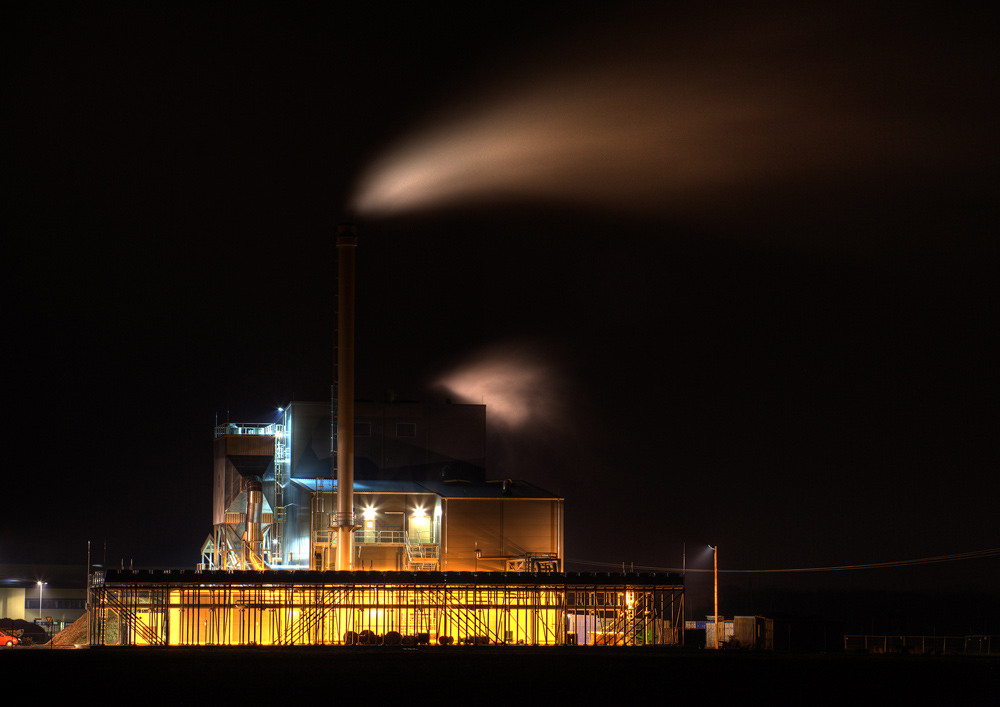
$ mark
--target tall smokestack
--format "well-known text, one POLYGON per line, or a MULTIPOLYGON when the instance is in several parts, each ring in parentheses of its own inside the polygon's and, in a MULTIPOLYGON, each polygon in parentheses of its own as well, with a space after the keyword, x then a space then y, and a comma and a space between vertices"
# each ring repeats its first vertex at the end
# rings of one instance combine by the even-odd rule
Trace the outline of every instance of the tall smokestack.
POLYGON ((336 433, 337 447, 334 459, 334 469, 337 481, 337 509, 335 520, 337 543, 336 570, 343 571, 352 570, 354 565, 354 546, 353 535, 355 524, 353 499, 354 419, 354 276, 357 239, 354 226, 349 224, 341 224, 338 228, 337 242, 338 258, 338 309, 337 348, 334 374, 336 409, 336 433))

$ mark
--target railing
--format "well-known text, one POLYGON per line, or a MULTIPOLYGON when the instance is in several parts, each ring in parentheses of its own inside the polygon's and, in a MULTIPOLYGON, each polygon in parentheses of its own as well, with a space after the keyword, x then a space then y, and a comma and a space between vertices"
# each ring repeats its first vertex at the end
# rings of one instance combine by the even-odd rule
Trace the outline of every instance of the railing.
POLYGON ((417 531, 415 540, 405 533, 405 544, 407 555, 408 567, 413 570, 435 570, 439 567, 440 547, 436 544, 430 542, 430 537, 422 531, 417 531))
POLYGON ((411 560, 412 559, 437 559, 439 556, 439 548, 437 545, 419 544, 407 545, 411 560))
POLYGON ((356 544, 382 544, 401 545, 405 543, 405 532, 401 530, 366 529, 355 531, 354 535, 356 544))
POLYGON ((844 635, 844 650, 857 652, 862 651, 872 653, 946 654, 989 655, 1000 655, 1000 637, 987 635, 953 636, 901 636, 879 635, 844 635), (997 645, 997 651, 992 650, 993 645, 997 645))
POLYGON ((506 559, 506 571, 523 572, 559 572, 560 562, 557 554, 553 553, 526 553, 522 556, 513 558, 506 559))
POLYGON ((274 436, 277 432, 276 428, 280 426, 276 423, 265 424, 263 423, 228 423, 224 425, 219 425, 215 427, 215 437, 227 435, 249 435, 274 436))
MULTIPOLYGON (((354 535, 355 544, 400 545, 404 545, 415 549, 420 548, 428 548, 427 552, 433 545, 435 558, 437 554, 437 546, 431 543, 418 544, 408 537, 406 531, 400 530, 388 530, 369 529, 365 530, 355 530, 354 535)), ((337 543, 336 533, 328 529, 322 529, 313 531, 313 543, 328 544, 334 547, 337 543)))

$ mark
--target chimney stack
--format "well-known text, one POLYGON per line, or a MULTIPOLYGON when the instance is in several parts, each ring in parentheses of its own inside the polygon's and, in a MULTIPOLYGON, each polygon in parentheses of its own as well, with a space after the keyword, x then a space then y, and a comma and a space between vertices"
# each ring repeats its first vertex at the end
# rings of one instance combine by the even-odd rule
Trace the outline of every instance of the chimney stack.
POLYGON ((354 318, 355 314, 354 291, 355 256, 357 241, 353 224, 341 224, 338 228, 337 240, 338 262, 338 311, 337 344, 334 376, 336 435, 337 444, 334 466, 337 484, 337 509, 335 517, 335 527, 337 540, 336 571, 349 571, 354 569, 354 538, 355 522, 353 497, 354 425, 354 318))

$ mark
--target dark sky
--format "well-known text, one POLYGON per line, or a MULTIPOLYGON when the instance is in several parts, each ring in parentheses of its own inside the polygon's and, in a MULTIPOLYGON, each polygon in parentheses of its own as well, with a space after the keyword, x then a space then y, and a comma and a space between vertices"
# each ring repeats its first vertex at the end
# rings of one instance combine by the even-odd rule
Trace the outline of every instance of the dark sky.
MULTIPOLYGON (((0 524, 0 561, 82 562, 87 539, 106 545, 109 564, 192 565, 210 525, 212 427, 216 417, 259 421, 290 400, 327 398, 331 375, 334 233, 342 219, 358 223, 358 393, 379 400, 387 387, 422 401, 466 394, 489 403, 491 474, 532 480, 566 496, 568 558, 678 568, 686 541, 689 567, 708 567, 705 544, 718 542, 723 565, 735 570, 836 566, 936 556, 1000 547, 997 429, 996 60, 987 38, 992 22, 965 9, 921 11, 900 3, 742 6, 532 4, 377 10, 358 7, 323 15, 142 9, 141 14, 8 14, 6 282, 8 481, 0 524), (516 419, 493 413, 506 404, 529 411, 516 419)), ((998 589, 996 558, 922 568, 822 575, 833 586, 998 589)))

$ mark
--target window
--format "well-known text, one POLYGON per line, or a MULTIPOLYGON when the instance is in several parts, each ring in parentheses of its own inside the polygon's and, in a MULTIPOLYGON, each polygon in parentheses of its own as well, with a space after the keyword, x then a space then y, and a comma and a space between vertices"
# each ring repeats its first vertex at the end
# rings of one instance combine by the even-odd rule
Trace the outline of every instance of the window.
POLYGON ((396 423, 396 437, 416 437, 416 423, 396 423))

